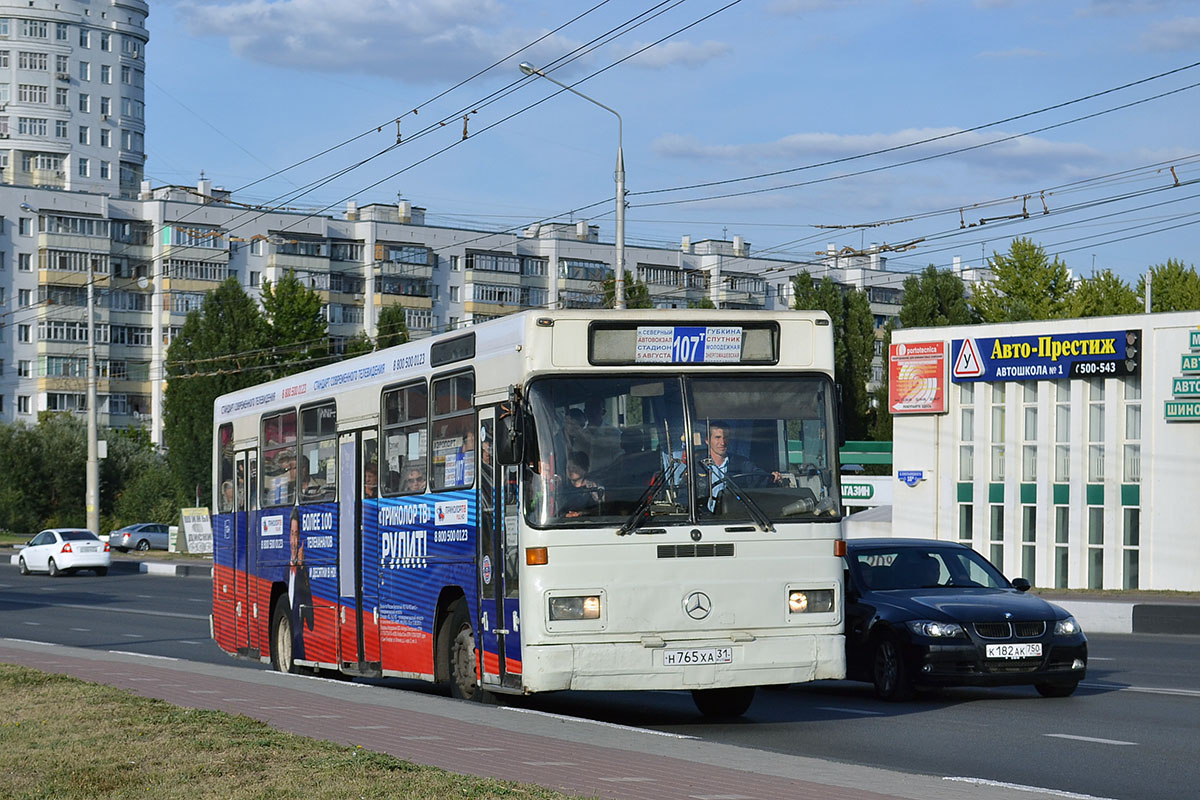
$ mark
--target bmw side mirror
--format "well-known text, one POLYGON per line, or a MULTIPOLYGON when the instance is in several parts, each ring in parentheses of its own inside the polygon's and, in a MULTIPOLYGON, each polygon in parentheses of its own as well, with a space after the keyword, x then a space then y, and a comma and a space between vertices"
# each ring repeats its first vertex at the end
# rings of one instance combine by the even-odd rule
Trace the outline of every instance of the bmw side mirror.
POLYGON ((1014 578, 1011 582, 1013 588, 1020 592, 1026 592, 1031 588, 1031 584, 1027 579, 1018 577, 1020 578, 1014 578))

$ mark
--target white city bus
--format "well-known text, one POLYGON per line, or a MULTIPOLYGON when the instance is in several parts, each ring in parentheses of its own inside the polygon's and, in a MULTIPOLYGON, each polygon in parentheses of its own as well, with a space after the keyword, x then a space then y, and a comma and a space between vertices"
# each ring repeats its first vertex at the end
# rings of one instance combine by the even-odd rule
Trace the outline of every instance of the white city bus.
POLYGON ((702 713, 741 715, 757 687, 844 676, 842 572, 832 327, 823 312, 564 310, 527 312, 362 356, 223 396, 215 402, 213 636, 227 652, 272 662, 278 670, 317 669, 448 682, 457 697, 570 690, 691 690, 702 713))

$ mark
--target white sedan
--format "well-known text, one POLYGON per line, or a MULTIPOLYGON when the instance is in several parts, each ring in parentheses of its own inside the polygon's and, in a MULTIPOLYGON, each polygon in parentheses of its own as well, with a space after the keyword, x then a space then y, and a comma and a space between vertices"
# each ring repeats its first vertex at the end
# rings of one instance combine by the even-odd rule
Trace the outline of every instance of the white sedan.
POLYGON ((19 553, 19 568, 21 573, 45 572, 54 577, 84 569, 90 569, 100 576, 106 575, 111 564, 110 548, 108 543, 101 540, 89 530, 60 528, 45 530, 36 535, 19 553))

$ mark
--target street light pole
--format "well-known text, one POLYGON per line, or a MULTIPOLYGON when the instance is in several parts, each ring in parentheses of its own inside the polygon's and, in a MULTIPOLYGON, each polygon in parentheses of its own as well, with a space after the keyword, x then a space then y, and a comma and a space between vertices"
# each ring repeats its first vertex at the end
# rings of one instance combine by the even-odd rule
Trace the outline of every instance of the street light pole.
MULTIPOLYGON (((614 308, 625 309, 624 261, 625 227, 625 173, 622 142, 622 117, 615 110, 552 77, 542 70, 527 62, 523 62, 518 66, 524 74, 542 77, 617 116, 618 126, 618 145, 615 176, 616 188, 615 295, 614 308)), ((557 281, 557 275, 553 274, 551 279, 557 281)))
POLYGON ((95 272, 90 244, 86 255, 87 277, 87 320, 88 350, 87 403, 87 456, 85 505, 86 509, 86 527, 96 535, 100 535, 99 506, 99 451, 98 442, 96 352, 94 313, 95 285, 95 272))

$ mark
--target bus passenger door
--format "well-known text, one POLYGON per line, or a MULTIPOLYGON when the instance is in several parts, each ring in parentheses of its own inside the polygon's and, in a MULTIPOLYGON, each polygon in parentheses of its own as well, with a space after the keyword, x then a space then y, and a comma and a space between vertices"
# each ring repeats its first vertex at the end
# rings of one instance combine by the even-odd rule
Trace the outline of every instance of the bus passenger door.
POLYGON ((358 572, 358 593, 357 613, 361 652, 360 660, 374 668, 381 667, 379 623, 379 591, 380 585, 378 543, 379 484, 378 442, 376 429, 362 430, 359 436, 358 488, 361 501, 357 507, 356 561, 358 572))
POLYGON ((261 583, 258 578, 257 564, 259 547, 258 530, 258 513, 257 450, 248 450, 245 455, 245 472, 240 461, 237 474, 241 487, 238 491, 239 528, 244 532, 246 563, 247 600, 249 604, 247 619, 247 643, 249 648, 260 653, 266 648, 263 628, 268 624, 269 600, 260 599, 261 583))
POLYGON ((495 408, 480 411, 477 451, 477 552, 480 616, 481 678, 484 685, 520 688, 519 606, 516 597, 515 556, 506 535, 507 519, 517 508, 515 492, 516 469, 500 467, 491 456, 494 444, 495 408), (514 481, 510 496, 508 477, 514 481))
POLYGON ((245 508, 245 475, 247 452, 239 452, 235 457, 235 470, 233 492, 229 518, 232 522, 234 543, 234 593, 236 605, 235 624, 235 640, 239 651, 245 652, 251 645, 250 638, 253 621, 252 617, 254 600, 250 590, 250 572, 252 568, 248 556, 249 549, 245 508))

